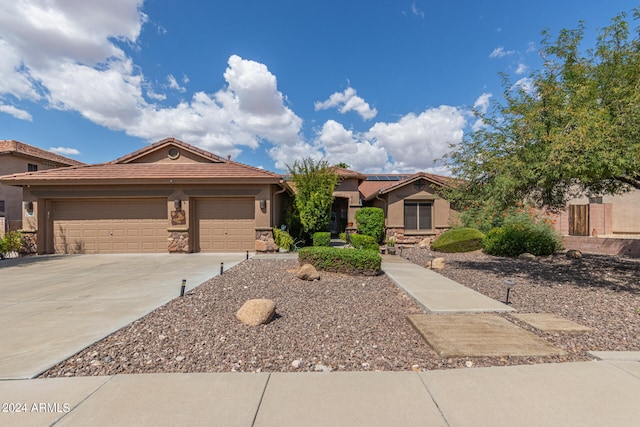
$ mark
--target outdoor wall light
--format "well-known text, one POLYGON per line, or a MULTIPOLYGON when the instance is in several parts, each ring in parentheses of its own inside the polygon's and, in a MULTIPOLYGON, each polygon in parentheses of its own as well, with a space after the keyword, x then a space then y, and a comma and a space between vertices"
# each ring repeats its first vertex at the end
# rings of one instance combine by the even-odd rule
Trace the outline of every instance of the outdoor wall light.
POLYGON ((264 200, 260 200, 260 208, 261 210, 265 210, 266 208, 266 202, 268 201, 264 200))
POLYGON ((175 199, 174 202, 174 206, 176 211, 181 210, 182 205, 182 201, 179 199, 175 199))
POLYGON ((32 201, 28 201, 30 202, 24 202, 24 207, 26 211, 31 212, 33 211, 34 207, 34 205, 32 201))
POLYGON ((507 288, 507 292, 506 297, 505 304, 509 305, 509 301, 510 291, 513 286, 515 286, 515 280, 511 279, 505 279, 503 283, 505 284, 507 288))

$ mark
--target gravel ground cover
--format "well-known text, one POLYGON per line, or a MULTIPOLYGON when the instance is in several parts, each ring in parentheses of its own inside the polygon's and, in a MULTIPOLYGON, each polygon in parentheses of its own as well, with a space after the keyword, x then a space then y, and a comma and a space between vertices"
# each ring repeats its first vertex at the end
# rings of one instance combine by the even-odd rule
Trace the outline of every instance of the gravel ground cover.
POLYGON ((567 356, 535 358, 440 358, 409 325, 405 316, 425 312, 383 275, 374 277, 352 276, 321 272, 321 281, 307 282, 295 278, 296 260, 249 260, 240 264, 120 330, 43 373, 41 377, 103 375, 161 372, 261 372, 314 371, 423 370, 587 360, 586 350, 640 350, 640 260, 588 255, 581 260, 570 260, 562 255, 542 258, 534 262, 492 257, 477 252, 465 254, 437 254, 425 249, 403 249, 403 256, 420 265, 435 256, 444 256, 447 267, 440 273, 493 298, 504 301, 505 293, 503 282, 507 277, 516 281, 511 297, 512 306, 520 313, 553 313, 593 328, 594 332, 583 334, 543 334, 505 313, 506 318, 567 351, 567 356), (234 316, 246 299, 272 298, 277 304, 277 316, 270 324, 253 327, 244 326, 234 316))

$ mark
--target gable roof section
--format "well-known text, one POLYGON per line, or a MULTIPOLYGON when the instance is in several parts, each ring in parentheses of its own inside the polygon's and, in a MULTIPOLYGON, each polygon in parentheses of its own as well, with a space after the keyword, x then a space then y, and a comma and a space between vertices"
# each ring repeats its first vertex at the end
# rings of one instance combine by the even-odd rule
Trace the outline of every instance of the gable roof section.
POLYGON ((421 179, 424 179, 434 184, 438 187, 450 187, 453 183, 453 179, 448 177, 423 172, 419 172, 412 175, 392 174, 386 175, 390 178, 396 176, 401 179, 387 180, 366 180, 359 185, 359 189, 362 196, 363 200, 370 200, 379 195, 385 194, 421 179))
POLYGON ((186 143, 175 138, 167 138, 144 147, 136 151, 121 157, 109 163, 118 164, 131 163, 159 150, 172 145, 195 154, 205 160, 211 162, 220 163, 225 162, 228 160, 207 151, 186 143))
POLYGON ((0 140, 0 155, 5 154, 14 154, 21 155, 44 161, 56 163, 60 166, 76 166, 85 165, 85 163, 59 155, 55 153, 14 140, 0 140))
POLYGON ((227 184, 252 182, 271 183, 279 183, 282 179, 281 175, 261 169, 225 159, 175 139, 171 138, 151 145, 114 161, 108 163, 70 167, 9 175, 0 178, 1 182, 11 185, 39 184, 44 185, 71 184, 141 184, 164 183, 223 183, 227 184), (183 149, 187 149, 209 159, 211 162, 195 163, 146 163, 132 161, 169 144, 179 145, 183 149))

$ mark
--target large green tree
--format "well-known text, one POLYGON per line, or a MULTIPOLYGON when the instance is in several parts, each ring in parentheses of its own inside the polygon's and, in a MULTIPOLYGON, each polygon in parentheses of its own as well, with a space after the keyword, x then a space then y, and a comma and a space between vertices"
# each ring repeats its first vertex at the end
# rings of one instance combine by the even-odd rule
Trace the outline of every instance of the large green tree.
MULTIPOLYGON (((514 85, 503 75, 504 102, 495 104, 485 113, 475 112, 482 124, 464 138, 461 144, 453 147, 446 160, 454 176, 461 179, 458 186, 446 195, 463 209, 473 209, 498 212, 523 201, 555 210, 563 208, 569 199, 579 195, 617 194, 640 186, 640 33, 631 34, 625 13, 613 18, 609 26, 599 31, 594 48, 583 49, 585 27, 582 22, 576 29, 562 30, 554 40, 548 31, 543 32, 540 54, 544 60, 542 69, 531 74, 526 85, 514 85)), ((640 18, 640 8, 632 11, 636 19, 640 18)))
POLYGON ((338 176, 325 160, 315 161, 310 157, 294 162, 293 166, 286 166, 296 189, 295 200, 296 207, 300 217, 300 222, 305 232, 309 234, 319 231, 329 231, 331 208, 333 201, 333 192, 338 181, 338 176))

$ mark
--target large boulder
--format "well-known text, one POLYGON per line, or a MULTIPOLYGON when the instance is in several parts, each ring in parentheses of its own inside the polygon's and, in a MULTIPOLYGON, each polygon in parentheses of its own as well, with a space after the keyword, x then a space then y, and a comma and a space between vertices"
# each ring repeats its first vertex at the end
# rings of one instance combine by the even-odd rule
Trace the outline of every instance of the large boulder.
POLYGON ((313 265, 309 264, 304 264, 297 273, 297 277, 302 280, 312 281, 315 280, 320 280, 320 275, 313 265))
POLYGON ((444 269, 445 267, 445 262, 444 258, 440 257, 437 257, 427 262, 426 267, 432 269, 444 269))
POLYGON ((568 250, 566 253, 566 257, 570 259, 581 259, 583 256, 582 252, 578 250, 568 250))
POLYGON ((536 260, 536 256, 530 253, 525 253, 527 252, 520 254, 518 257, 518 259, 528 261, 534 261, 536 260))
POLYGON ((261 324, 265 324, 272 320, 275 314, 276 306, 274 301, 267 299, 253 299, 245 302, 239 310, 237 311, 236 316, 241 322, 249 326, 257 326, 261 324))

